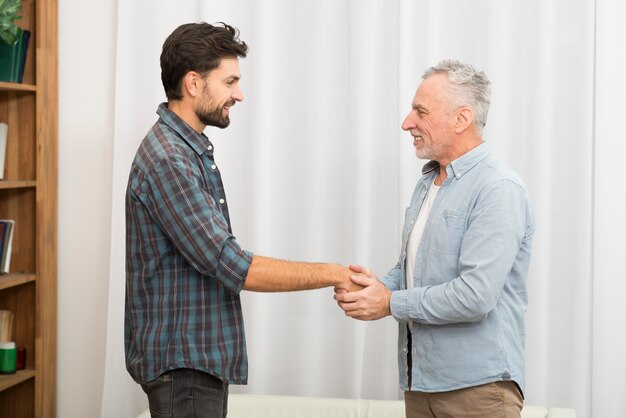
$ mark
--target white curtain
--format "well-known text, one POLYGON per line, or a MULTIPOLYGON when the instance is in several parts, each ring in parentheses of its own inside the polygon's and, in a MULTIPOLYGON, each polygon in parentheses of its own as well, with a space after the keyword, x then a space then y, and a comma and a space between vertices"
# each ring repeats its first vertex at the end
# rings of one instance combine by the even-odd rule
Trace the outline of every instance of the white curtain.
MULTIPOLYGON (((623 46, 623 41, 626 37, 626 3, 620 0, 597 1, 596 38, 596 73, 594 149, 593 262, 591 294, 593 299, 592 324, 592 384, 591 403, 594 417, 626 417, 625 383, 626 365, 626 328, 623 324, 626 314, 626 304, 624 300, 626 293, 626 274, 624 270, 624 262, 626 227, 626 189, 618 183, 623 167, 623 161, 626 154, 626 134, 623 127, 624 99, 626 95, 626 50, 623 46)), ((582 362, 583 367, 590 367, 582 362)))
MULTIPOLYGON (((233 109, 228 130, 206 129, 215 144, 217 161, 223 174, 235 233, 242 246, 258 254, 300 261, 328 261, 364 264, 381 276, 396 263, 403 214, 423 162, 415 159, 410 137, 399 129, 424 69, 444 58, 458 58, 486 71, 493 84, 492 108, 484 135, 494 153, 512 166, 525 179, 534 201, 538 224, 529 279, 529 307, 527 317, 527 404, 575 407, 580 417, 624 417, 626 329, 621 320, 626 317, 624 274, 619 262, 626 233, 624 188, 619 184, 620 160, 626 153, 626 143, 621 125, 626 69, 624 20, 626 11, 620 0, 479 1, 437 0, 276 0, 182 1, 118 1, 112 239, 106 374, 102 410, 102 417, 133 417, 146 406, 145 396, 125 371, 123 349, 124 262, 124 194, 128 170, 137 145, 156 119, 155 108, 164 98, 160 81, 159 56, 163 40, 177 26, 188 21, 226 22, 239 28, 251 51, 241 63, 245 100, 233 109)), ((397 325, 392 318, 363 324, 346 318, 332 300, 332 289, 285 294, 243 294, 243 303, 250 362, 249 386, 232 388, 232 392, 364 398, 400 399, 396 357, 397 325)))

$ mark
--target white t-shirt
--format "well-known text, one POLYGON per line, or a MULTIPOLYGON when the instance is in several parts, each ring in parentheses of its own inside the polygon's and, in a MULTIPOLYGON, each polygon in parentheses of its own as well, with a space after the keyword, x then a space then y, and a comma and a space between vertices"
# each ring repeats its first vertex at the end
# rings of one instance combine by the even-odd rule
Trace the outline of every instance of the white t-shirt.
MULTIPOLYGON (((418 248, 420 244, 425 227, 427 221, 438 191, 440 187, 435 185, 434 180, 430 187, 411 230, 407 244, 406 271, 407 290, 413 288, 414 270, 414 266, 418 248)), ((412 322, 410 322, 410 326, 412 326, 412 322)))

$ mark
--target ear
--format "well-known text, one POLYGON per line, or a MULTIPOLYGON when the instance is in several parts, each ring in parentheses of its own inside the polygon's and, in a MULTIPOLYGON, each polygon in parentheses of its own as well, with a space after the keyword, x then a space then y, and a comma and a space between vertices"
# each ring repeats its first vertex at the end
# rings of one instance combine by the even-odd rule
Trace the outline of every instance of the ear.
POLYGON ((199 73, 194 71, 190 71, 185 74, 182 80, 181 85, 183 96, 189 96, 193 98, 197 97, 201 93, 202 87, 202 78, 199 73))
POLYGON ((461 133, 467 129, 474 121, 474 114, 473 110, 469 107, 462 107, 457 110, 456 114, 455 127, 455 133, 461 133))

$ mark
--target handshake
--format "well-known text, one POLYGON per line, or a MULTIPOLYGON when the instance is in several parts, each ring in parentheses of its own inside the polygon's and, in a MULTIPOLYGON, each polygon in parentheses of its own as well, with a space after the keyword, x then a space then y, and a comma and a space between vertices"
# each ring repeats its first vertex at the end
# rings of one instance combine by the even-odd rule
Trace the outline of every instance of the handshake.
POLYGON ((338 264, 324 263, 295 262, 254 255, 244 285, 244 290, 260 292, 283 292, 316 289, 324 287, 334 286, 335 290, 334 298, 347 316, 362 320, 375 320, 391 314, 390 307, 391 292, 366 268, 359 266, 352 266, 346 267, 338 264))
POLYGON ((367 269, 363 267, 350 265, 346 272, 347 278, 343 283, 335 286, 335 293, 334 298, 337 302, 340 308, 343 309, 346 315, 352 318, 362 320, 374 320, 382 318, 391 314, 390 305, 391 293, 378 278, 367 269))

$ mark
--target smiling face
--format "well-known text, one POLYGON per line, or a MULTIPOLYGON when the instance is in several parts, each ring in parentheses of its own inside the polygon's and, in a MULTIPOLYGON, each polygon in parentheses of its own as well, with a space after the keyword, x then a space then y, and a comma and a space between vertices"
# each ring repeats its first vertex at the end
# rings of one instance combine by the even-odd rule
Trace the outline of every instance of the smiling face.
POLYGON ((417 158, 435 160, 444 166, 453 159, 455 134, 455 125, 456 117, 455 110, 449 99, 448 80, 446 74, 435 74, 423 80, 417 90, 412 103, 412 108, 402 124, 402 129, 409 132, 412 136, 417 158))
POLYGON ((239 83, 240 78, 239 63, 237 58, 224 58, 218 67, 208 73, 204 79, 204 84, 201 92, 198 96, 194 108, 195 113, 200 122, 206 125, 215 126, 221 128, 226 128, 230 123, 229 113, 231 108, 235 103, 243 100, 243 94, 240 88, 239 83))

